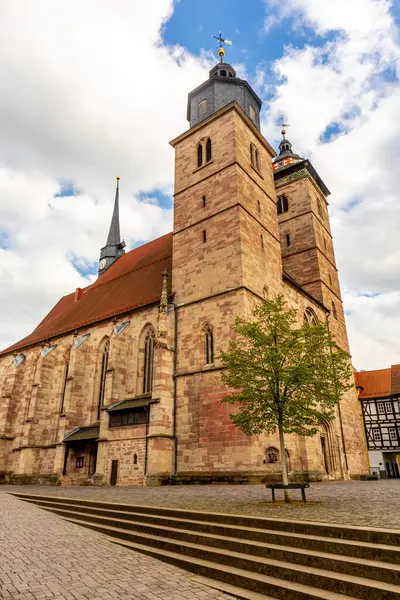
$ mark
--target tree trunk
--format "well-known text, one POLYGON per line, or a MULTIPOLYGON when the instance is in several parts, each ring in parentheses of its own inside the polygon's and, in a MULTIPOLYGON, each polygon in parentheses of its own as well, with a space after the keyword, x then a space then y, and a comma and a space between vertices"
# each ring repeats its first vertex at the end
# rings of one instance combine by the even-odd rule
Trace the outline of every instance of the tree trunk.
MULTIPOLYGON (((282 477, 282 481, 284 485, 288 485, 289 482, 288 477, 287 464, 285 447, 284 440, 284 435, 282 423, 277 426, 279 431, 280 451, 281 455, 282 477)), ((284 489, 284 497, 285 503, 291 502, 290 501, 289 493, 287 489, 284 489)))

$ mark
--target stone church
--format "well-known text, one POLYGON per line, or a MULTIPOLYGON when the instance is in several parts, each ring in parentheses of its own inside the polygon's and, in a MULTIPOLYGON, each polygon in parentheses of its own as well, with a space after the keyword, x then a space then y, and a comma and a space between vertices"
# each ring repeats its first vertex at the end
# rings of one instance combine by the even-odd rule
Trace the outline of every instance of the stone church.
MULTIPOLYGON (((348 352, 348 341, 328 212, 328 189, 310 161, 295 154, 284 133, 278 156, 260 131, 260 100, 247 81, 238 78, 233 67, 221 61, 209 72, 209 79, 188 94, 187 116, 191 127, 170 142, 175 151, 174 231, 126 253, 119 224, 119 181, 108 239, 100 254, 98 280, 63 297, 30 335, 0 353, 0 479, 6 482, 64 484, 158 485, 171 483, 256 482, 279 477, 279 446, 277 434, 246 437, 229 419, 231 406, 220 402, 227 392, 220 380, 223 366, 217 357, 232 337, 232 327, 236 316, 246 317, 261 299, 283 294, 289 305, 297 309, 299 322, 327 321, 337 344, 348 352)), ((287 436, 287 456, 292 477, 312 480, 357 478, 367 473, 368 463, 355 388, 341 398, 335 421, 322 425, 316 437, 287 436)))

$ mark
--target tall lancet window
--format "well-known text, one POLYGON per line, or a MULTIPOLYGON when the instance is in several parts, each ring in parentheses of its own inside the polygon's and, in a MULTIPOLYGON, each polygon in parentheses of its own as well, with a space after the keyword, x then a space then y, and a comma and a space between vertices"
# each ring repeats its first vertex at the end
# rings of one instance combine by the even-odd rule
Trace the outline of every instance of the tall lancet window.
POLYGON ((65 400, 67 381, 69 376, 70 360, 70 356, 68 355, 65 361, 64 373, 62 391, 61 398, 60 413, 64 413, 65 405, 65 400))
POLYGON ((144 349, 144 361, 143 384, 143 393, 149 393, 152 391, 153 377, 154 350, 155 336, 155 331, 151 328, 147 333, 145 338, 144 349))
POLYGON ((203 147, 201 143, 199 143, 197 147, 197 166, 200 167, 202 166, 203 160, 203 147))
POLYGON ((207 162, 211 161, 212 157, 212 143, 210 138, 208 138, 206 144, 206 162, 207 162))
POLYGON ((106 375, 108 367, 109 353, 109 340, 107 340, 104 345, 103 351, 101 357, 101 363, 100 378, 99 387, 98 406, 98 410, 97 419, 101 418, 100 417, 100 410, 104 404, 105 393, 106 381, 106 375))
POLYGON ((214 362, 214 341, 213 332, 211 326, 207 325, 204 328, 205 342, 205 346, 206 364, 213 364, 214 362))

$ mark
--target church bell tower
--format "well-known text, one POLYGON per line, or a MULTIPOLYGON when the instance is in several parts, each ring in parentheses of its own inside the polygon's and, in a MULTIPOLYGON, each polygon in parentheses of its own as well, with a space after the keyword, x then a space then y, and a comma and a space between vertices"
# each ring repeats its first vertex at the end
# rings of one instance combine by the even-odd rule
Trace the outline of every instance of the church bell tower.
POLYGON ((124 249, 126 244, 123 240, 121 241, 120 231, 119 210, 119 177, 117 177, 116 191, 114 207, 113 213, 108 236, 106 246, 101 249, 100 256, 98 273, 99 277, 108 270, 108 269, 119 257, 125 253, 124 249))

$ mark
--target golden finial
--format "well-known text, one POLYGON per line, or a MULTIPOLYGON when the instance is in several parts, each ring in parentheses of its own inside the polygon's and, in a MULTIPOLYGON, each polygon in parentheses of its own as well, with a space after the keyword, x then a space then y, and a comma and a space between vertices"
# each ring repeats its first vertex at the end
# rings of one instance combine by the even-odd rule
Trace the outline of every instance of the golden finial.
POLYGON ((285 123, 284 124, 282 119, 281 128, 281 133, 284 139, 285 139, 286 131, 289 126, 289 124, 285 123))
POLYGON ((219 43, 219 47, 217 51, 219 56, 221 60, 221 62, 223 62, 223 58, 225 55, 225 49, 223 48, 223 44, 228 45, 232 45, 232 41, 222 38, 222 32, 220 31, 218 36, 213 36, 219 43))
POLYGON ((118 177, 117 175, 116 180, 119 181, 120 179, 119 175, 118 177))

